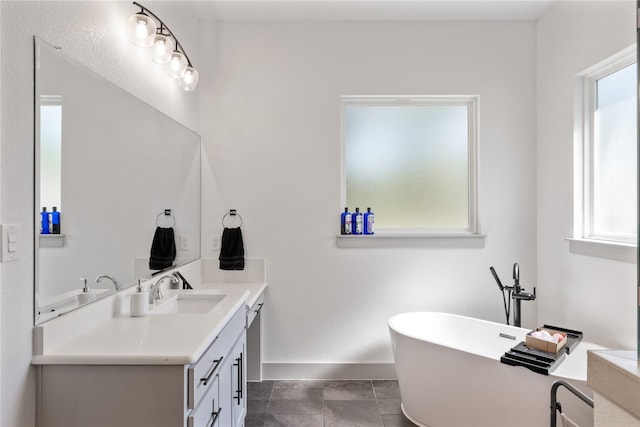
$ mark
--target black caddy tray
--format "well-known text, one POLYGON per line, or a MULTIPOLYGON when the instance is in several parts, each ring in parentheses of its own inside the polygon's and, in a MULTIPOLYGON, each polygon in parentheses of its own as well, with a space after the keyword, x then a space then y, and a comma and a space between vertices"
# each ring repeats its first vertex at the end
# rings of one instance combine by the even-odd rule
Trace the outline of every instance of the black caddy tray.
POLYGON ((523 366, 534 372, 545 375, 549 375, 566 357, 566 353, 562 351, 556 354, 546 352, 528 347, 524 342, 520 343, 504 354, 500 360, 503 363, 514 366, 523 366))

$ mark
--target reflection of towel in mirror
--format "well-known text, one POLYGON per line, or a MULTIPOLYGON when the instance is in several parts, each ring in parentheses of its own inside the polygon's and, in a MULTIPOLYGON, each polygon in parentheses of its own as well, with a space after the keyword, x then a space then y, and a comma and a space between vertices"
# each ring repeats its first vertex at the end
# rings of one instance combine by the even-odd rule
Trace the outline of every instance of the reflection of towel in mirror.
POLYGON ((563 413, 560 413, 562 424, 563 427, 580 427, 575 422, 563 413))
POLYGON ((176 251, 174 231, 171 227, 167 228, 157 227, 154 235, 150 253, 149 266, 150 270, 160 270, 171 266, 176 257, 176 251))
POLYGON ((219 258, 221 270, 244 270, 244 251, 242 233, 240 227, 234 228, 228 228, 224 227, 219 258))

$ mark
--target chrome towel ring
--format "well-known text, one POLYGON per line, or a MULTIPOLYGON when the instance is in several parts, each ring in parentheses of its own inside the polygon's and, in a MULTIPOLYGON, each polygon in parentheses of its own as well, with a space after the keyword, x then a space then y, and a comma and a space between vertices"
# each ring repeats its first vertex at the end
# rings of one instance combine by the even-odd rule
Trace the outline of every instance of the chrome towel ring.
POLYGON ((229 217, 236 217, 239 219, 240 223, 238 227, 241 227, 243 222, 242 217, 238 214, 236 209, 230 209, 228 213, 225 214, 222 218, 222 223, 223 227, 227 227, 228 228, 227 224, 225 224, 225 220, 229 217))
POLYGON ((157 215, 156 220, 156 224, 158 227, 165 228, 170 228, 175 226, 176 222, 175 218, 171 212, 171 209, 165 209, 164 211, 157 215), (171 221, 171 225, 160 225, 160 219, 164 217, 170 217, 171 221))

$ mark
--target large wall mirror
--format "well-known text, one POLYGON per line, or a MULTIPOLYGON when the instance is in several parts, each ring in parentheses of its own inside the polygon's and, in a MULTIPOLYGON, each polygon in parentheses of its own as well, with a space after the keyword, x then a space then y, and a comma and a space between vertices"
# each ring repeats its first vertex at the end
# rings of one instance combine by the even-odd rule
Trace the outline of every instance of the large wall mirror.
POLYGON ((157 228, 173 228, 176 252, 172 267, 200 258, 200 136, 65 55, 61 50, 35 37, 35 222, 35 324, 40 323, 117 291, 110 278, 95 279, 106 274, 116 281, 120 289, 133 285, 137 278, 147 278, 163 270, 149 267, 152 242, 157 228), (42 207, 60 212, 60 224, 49 228, 50 234, 41 234, 42 207), (84 295, 82 278, 86 279, 90 295, 84 295))

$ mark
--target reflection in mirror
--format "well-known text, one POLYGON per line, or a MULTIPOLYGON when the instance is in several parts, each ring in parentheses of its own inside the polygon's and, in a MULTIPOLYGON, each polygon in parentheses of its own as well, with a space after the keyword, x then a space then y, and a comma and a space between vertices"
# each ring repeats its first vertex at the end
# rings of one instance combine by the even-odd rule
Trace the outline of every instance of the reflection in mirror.
POLYGON ((40 323, 136 283, 136 278, 146 278, 166 267, 182 265, 200 257, 200 136, 172 119, 69 58, 60 50, 35 37, 36 66, 35 71, 35 225, 35 324, 40 323), (158 227, 175 245, 175 260, 150 266, 151 246, 158 227), (53 207, 60 213, 59 234, 52 234, 51 224, 42 227, 42 219, 51 220, 53 207), (165 209, 171 209, 170 215, 165 215, 165 209))

